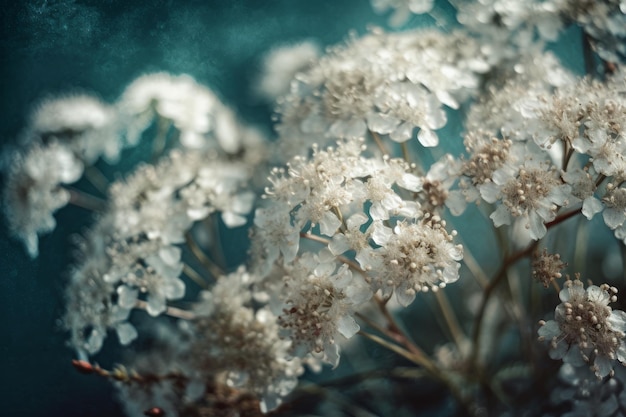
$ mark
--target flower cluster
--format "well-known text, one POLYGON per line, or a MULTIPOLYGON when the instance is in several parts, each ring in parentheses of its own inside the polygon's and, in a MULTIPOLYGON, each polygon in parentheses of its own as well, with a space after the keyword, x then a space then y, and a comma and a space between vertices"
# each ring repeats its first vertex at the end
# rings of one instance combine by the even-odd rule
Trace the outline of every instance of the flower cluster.
POLYGON ((603 59, 612 62, 619 62, 625 55, 624 41, 626 22, 624 1, 616 0, 588 1, 570 0, 533 0, 521 2, 513 0, 487 0, 475 1, 463 0, 458 2, 458 19, 467 29, 483 38, 493 52, 501 57, 513 56, 519 50, 532 47, 536 35, 543 41, 555 41, 558 36, 572 21, 580 25, 593 42, 594 48, 603 59))
MULTIPOLYGON (((241 183, 252 177, 255 167, 265 160, 262 135, 256 130, 241 124, 230 109, 220 102, 213 93, 187 76, 176 77, 163 73, 144 76, 133 82, 114 106, 107 106, 92 96, 82 95, 47 100, 37 107, 24 134, 26 144, 25 149, 17 149, 4 156, 9 160, 6 186, 3 199, 10 230, 25 243, 32 257, 38 254, 38 236, 56 228, 53 213, 70 202, 90 208, 98 201, 73 192, 67 186, 80 180, 86 167, 93 165, 100 157, 115 163, 123 146, 137 145, 142 132, 158 118, 159 132, 155 144, 156 149, 166 147, 170 126, 174 126, 176 141, 172 146, 190 149, 180 162, 169 167, 170 172, 155 173, 153 168, 145 168, 142 174, 137 174, 127 188, 130 195, 122 197, 127 203, 144 192, 150 194, 149 186, 160 188, 161 175, 168 175, 170 183, 162 185, 164 190, 187 192, 189 203, 197 212, 189 215, 195 220, 206 217, 209 206, 222 211, 225 221, 230 225, 241 225, 245 214, 250 211, 251 194, 231 196, 236 183, 241 183), (212 159, 223 166, 200 167, 202 158, 212 159), (228 165, 218 159, 228 154, 240 162, 228 165), (191 190, 176 190, 197 175, 191 190), (191 165, 182 169, 187 162, 191 165)), ((131 215, 123 221, 151 221, 156 214, 154 209, 148 219, 141 219, 141 210, 133 215, 118 208, 119 219, 131 215)), ((167 198, 167 192, 158 196, 154 193, 149 198, 167 198)), ((161 223, 169 218, 164 210, 161 223)), ((158 201, 153 201, 153 208, 158 208, 158 201)), ((94 183, 98 187, 101 180, 94 183)))
POLYGON ((429 147, 436 146, 440 140, 435 132, 446 124, 445 106, 456 109, 469 97, 475 94, 479 83, 479 75, 489 69, 478 44, 462 32, 446 34, 433 30, 422 30, 397 33, 386 33, 381 30, 375 30, 366 36, 354 39, 345 46, 334 48, 309 69, 297 75, 288 94, 279 101, 277 130, 281 139, 287 141, 312 139, 307 146, 323 137, 338 138, 360 138, 368 132, 387 136, 397 142, 405 142, 413 137, 414 129, 419 128, 417 136, 421 145, 429 147))
POLYGON ((607 304, 617 301, 617 289, 605 284, 599 287, 591 284, 586 290, 583 284, 579 279, 566 281, 566 287, 560 291, 559 296, 562 303, 557 306, 555 312, 555 320, 542 321, 539 331, 540 340, 547 340, 550 344, 550 356, 554 359, 562 359, 573 366, 580 366, 586 363, 591 364, 592 369, 599 378, 605 377, 613 372, 613 361, 617 360, 622 363, 626 363, 626 313, 620 310, 612 310, 607 304))
MULTIPOLYGON (((617 248, 597 244, 599 232, 615 238, 614 245, 626 244, 626 74, 619 62, 626 54, 625 0, 479 0, 451 0, 461 27, 390 32, 377 28, 324 51, 313 40, 274 49, 264 58, 254 91, 262 99, 275 102, 275 142, 266 141, 260 130, 247 125, 211 91, 187 75, 147 74, 132 81, 112 105, 86 94, 44 100, 34 111, 21 138, 22 147, 6 151, 3 203, 9 231, 24 243, 30 256, 37 256, 40 236, 56 229, 55 212, 70 203, 95 212, 92 226, 77 242, 78 254, 65 292, 67 310, 62 322, 79 359, 77 369, 112 379, 130 415, 251 415, 280 412, 307 367, 318 372, 325 363, 337 369, 345 352, 371 356, 370 342, 391 350, 416 368, 385 366, 386 383, 426 376, 439 380, 470 414, 503 414, 507 404, 520 405, 519 398, 547 398, 541 390, 553 389, 552 404, 571 415, 601 406, 601 415, 616 415, 622 401, 615 361, 626 365, 626 313, 608 305, 617 301, 617 287, 561 278, 570 258, 581 272, 588 260, 600 280, 619 258, 617 248), (589 75, 579 78, 545 47, 574 23, 583 32, 581 49, 589 75), (559 380, 546 378, 529 329, 555 288, 560 298, 552 320, 540 321, 539 340, 548 342, 550 358, 562 360, 559 380), (115 333, 122 347, 135 342, 133 354, 110 372, 90 362, 101 350, 109 333, 115 333), (107 164, 116 164, 129 146, 149 151, 145 161, 109 182, 107 164), (442 315, 435 320, 414 321, 431 302, 442 315), (242 226, 249 226, 247 242, 237 241, 237 234, 242 226), (586 401, 594 392, 607 402, 586 401), (449 296, 462 296, 468 303, 452 302, 449 296), (587 225, 600 225, 588 234, 587 225)), ((412 14, 430 13, 440 26, 446 24, 433 0, 371 0, 376 12, 392 11, 391 25, 405 25, 412 14)), ((381 375, 377 370, 362 375, 364 387, 381 375)), ((358 372, 361 362, 353 360, 348 368, 358 372)), ((349 415, 371 414, 350 408, 349 415)))
POLYGON ((250 393, 260 399, 261 409, 264 413, 277 407, 283 397, 291 392, 297 384, 297 378, 303 371, 300 360, 289 355, 291 348, 291 340, 279 338, 279 320, 267 306, 254 311, 251 307, 252 295, 250 288, 255 279, 240 268, 236 273, 220 278, 210 292, 203 292, 194 310, 196 317, 190 321, 188 329, 190 336, 189 359, 194 378, 202 380, 224 381, 227 386, 250 393))
POLYGON ((323 352, 323 359, 335 366, 339 360, 335 336, 339 333, 348 339, 360 329, 352 316, 375 292, 385 299, 394 294, 401 305, 406 306, 412 303, 417 292, 441 288, 458 279, 462 249, 452 241, 456 233, 446 231, 446 222, 437 215, 422 211, 419 202, 404 199, 414 193, 422 193, 425 179, 411 172, 411 166, 398 159, 365 157, 362 141, 344 141, 324 150, 315 149, 312 158, 295 157, 285 169, 276 169, 271 180, 273 187, 266 189, 266 206, 257 210, 252 245, 254 269, 262 275, 277 275, 285 282, 278 296, 283 304, 280 322, 294 341, 300 356, 323 352), (327 246, 317 250, 307 244, 316 242, 327 246), (273 265, 279 265, 279 273, 272 273, 273 265))
POLYGON ((392 13, 389 19, 389 24, 392 26, 400 26, 404 24, 408 21, 412 14, 422 14, 430 12, 434 5, 434 0, 371 0, 372 6, 377 13, 384 13, 392 9, 392 13))

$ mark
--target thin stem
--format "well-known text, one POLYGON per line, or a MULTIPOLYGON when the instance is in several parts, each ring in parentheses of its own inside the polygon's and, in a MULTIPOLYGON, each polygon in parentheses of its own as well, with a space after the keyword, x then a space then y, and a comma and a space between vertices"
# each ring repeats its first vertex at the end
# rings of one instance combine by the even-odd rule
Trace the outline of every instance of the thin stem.
POLYGON ((388 324, 388 328, 386 330, 386 334, 398 343, 404 346, 413 354, 419 357, 427 358, 427 355, 414 343, 410 340, 399 326, 393 316, 389 311, 386 304, 388 300, 384 300, 375 294, 374 299, 380 311, 388 324))
POLYGON ((311 234, 313 233, 300 232, 300 237, 306 239, 321 243, 327 246, 330 242, 330 240, 317 235, 311 234))
POLYGON ((153 140, 152 155, 152 159, 155 160, 160 156, 165 148, 166 143, 167 139, 167 134, 172 124, 170 120, 163 117, 159 117, 157 123, 157 133, 155 139, 153 140))
POLYGON ((590 75, 595 76, 594 59, 589 35, 583 30, 582 33, 582 45, 584 62, 586 74, 590 75))
POLYGON ((378 133, 370 130, 369 132, 377 146, 383 154, 384 155, 390 155, 390 154, 383 142, 378 133))
POLYGON ((518 261, 530 255, 534 250, 538 243, 536 240, 525 249, 517 252, 505 258, 504 262, 498 271, 494 279, 492 279, 484 290, 483 296, 475 322, 475 326, 472 335, 472 351, 470 363, 476 365, 476 363, 480 348, 480 335, 487 304, 494 291, 506 276, 506 272, 508 268, 518 261))
POLYGON ((211 252, 216 260, 217 264, 226 267, 227 263, 219 231, 220 227, 219 216, 215 214, 205 219, 206 222, 211 222, 209 227, 213 235, 212 244, 212 252, 211 252))
POLYGON ((187 378, 182 374, 174 371, 166 374, 139 374, 134 370, 130 370, 122 365, 117 365, 111 370, 107 370, 101 367, 97 364, 92 364, 84 360, 72 360, 72 364, 80 373, 87 374, 94 374, 126 383, 157 383, 168 379, 175 380, 186 380, 187 378))
POLYGON ((407 142, 402 142, 401 145, 401 149, 403 158, 406 162, 410 164, 411 162, 411 160, 409 151, 408 147, 407 142))
POLYGON ((444 317, 444 319, 457 347, 461 350, 466 338, 466 337, 456 317, 456 316, 447 296, 444 291, 435 291, 434 293, 437 301, 442 312, 444 317))
MULTIPOLYGON (((192 312, 174 307, 168 306, 165 311, 165 314, 171 317, 186 320, 192 320, 196 318, 196 315, 192 312)), ((135 308, 147 311, 148 305, 146 301, 141 300, 137 300, 135 304, 135 308)))
POLYGON ((347 376, 329 380, 330 381, 320 382, 319 385, 325 387, 333 387, 350 386, 365 380, 378 378, 417 379, 424 377, 427 374, 421 369, 413 367, 397 367, 392 369, 375 369, 356 374, 352 374, 347 376))
MULTIPOLYGON (((306 239, 317 242, 323 244, 327 246, 331 241, 327 239, 317 235, 311 234, 313 233, 300 232, 300 237, 306 239)), ((347 258, 343 256, 336 256, 337 259, 343 263, 347 264, 351 269, 362 274, 366 273, 356 262, 347 258)))
POLYGON ((469 402, 462 394, 457 386, 439 369, 435 363, 419 350, 416 352, 410 349, 408 350, 387 341, 376 335, 360 330, 358 334, 369 339, 383 347, 388 349, 414 363, 424 368, 430 375, 439 380, 447 386, 451 393, 462 407, 469 413, 472 411, 469 402))
POLYGON ((462 405, 467 409, 467 404, 455 385, 451 383, 439 369, 417 345, 410 341, 403 331, 400 328, 386 306, 387 299, 385 300, 376 295, 374 298, 380 311, 388 323, 388 327, 385 329, 375 324, 375 328, 399 344, 405 347, 406 350, 401 348, 382 339, 377 336, 367 334, 365 336, 375 341, 378 339, 385 344, 380 344, 400 354, 415 363, 424 367, 430 373, 439 379, 447 385, 453 394, 462 405), (405 356, 408 352, 409 356, 405 356))
POLYGON ((438 328, 444 333, 444 337, 448 340, 454 342, 454 337, 448 325, 445 321, 440 311, 440 307, 435 299, 429 299, 424 296, 424 305, 428 307, 430 312, 430 316, 434 319, 436 323, 438 328))
POLYGON ((527 280, 528 286, 528 290, 530 298, 530 305, 531 317, 533 318, 537 317, 538 313, 539 305, 539 297, 540 293, 538 290, 540 287, 535 280, 527 280))
POLYGON ((575 152, 574 148, 570 146, 568 141, 563 141, 564 147, 564 156, 562 164, 562 168, 565 172, 566 171, 572 156, 573 156, 575 152))
MULTIPOLYGON (((463 257, 463 261, 468 268, 479 285, 484 289, 488 284, 489 280, 487 275, 480 265, 478 261, 477 261, 469 247, 464 241, 458 233, 456 237, 457 242, 463 246, 464 250, 463 257)), ((456 229, 452 223, 448 222, 454 229, 456 229)))
POLYGON ((85 177, 99 192, 106 195, 109 187, 109 181, 103 173, 99 169, 94 166, 87 166, 84 171, 85 177))
POLYGON ((185 239, 188 246, 193 254, 196 258, 209 272, 213 277, 217 279, 223 275, 224 275, 224 271, 213 262, 204 252, 197 243, 189 230, 185 235, 185 239))
POLYGON ((553 220, 545 224, 546 228, 548 229, 568 219, 577 215, 582 212, 582 207, 580 207, 580 208, 572 210, 568 212, 561 214, 558 216, 553 220))
POLYGON ((587 229, 588 222, 579 217, 579 223, 576 229, 576 235, 574 251, 574 271, 584 271, 584 261, 588 258, 584 256, 587 252, 588 232, 587 234, 588 228, 587 229))
POLYGON ((194 269, 190 266, 184 262, 183 267, 183 273, 198 285, 203 288, 206 289, 210 286, 208 284, 201 275, 194 269))
POLYGON ((340 211, 338 207, 334 206, 333 206, 331 210, 337 217, 341 223, 340 230, 341 234, 342 233, 346 232, 347 228, 342 212, 340 211))
POLYGON ((70 194, 69 204, 88 210, 97 212, 101 212, 105 211, 107 205, 106 201, 77 189, 68 186, 64 186, 64 189, 70 194))
POLYGON ((361 313, 357 312, 356 311, 355 316, 367 324, 368 326, 382 334, 386 335, 388 333, 388 329, 380 325, 368 317, 361 313))
POLYGON ((360 330, 358 334, 371 340, 379 345, 388 349, 410 361, 425 368, 430 374, 439 374, 439 373, 435 366, 425 355, 423 356, 416 355, 404 348, 394 343, 392 343, 376 335, 360 330))
POLYGON ((526 303, 524 301, 522 292, 520 286, 520 278, 519 274, 517 270, 514 270, 507 274, 507 280, 511 303, 513 315, 521 325, 523 318, 528 314, 523 311, 525 308, 526 303))

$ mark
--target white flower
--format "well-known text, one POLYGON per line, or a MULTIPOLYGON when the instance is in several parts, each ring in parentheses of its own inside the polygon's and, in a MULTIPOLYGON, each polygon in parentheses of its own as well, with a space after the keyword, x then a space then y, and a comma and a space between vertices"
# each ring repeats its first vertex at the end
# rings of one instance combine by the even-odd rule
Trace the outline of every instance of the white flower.
POLYGON ((250 286, 257 279, 240 267, 235 273, 221 277, 211 291, 204 291, 195 308, 196 317, 190 323, 192 341, 186 354, 188 366, 210 383, 215 383, 225 379, 226 384, 230 387, 253 395, 259 399, 262 412, 266 413, 280 405, 283 397, 290 393, 297 384, 297 377, 304 372, 299 358, 290 357, 291 341, 280 338, 277 317, 265 306, 255 311, 250 305, 251 297, 250 286))
POLYGON ((127 140, 132 144, 137 144, 144 130, 146 130, 157 116, 172 123, 180 132, 180 143, 185 147, 193 149, 202 149, 214 147, 216 141, 220 148, 228 153, 235 153, 241 148, 240 137, 242 136, 235 116, 231 110, 224 106, 214 93, 187 75, 175 76, 165 73, 156 73, 140 77, 132 82, 125 90, 118 104, 118 108, 122 116, 124 125, 127 131, 127 140), (215 138, 215 142, 208 140, 215 138))
POLYGON ((291 82, 296 74, 309 68, 313 61, 319 57, 321 53, 320 46, 313 41, 309 40, 293 44, 277 47, 268 52, 263 59, 261 76, 256 87, 257 93, 265 99, 273 101, 289 92, 291 82))
POLYGON ((389 18, 389 24, 395 27, 403 25, 408 21, 412 14, 421 14, 428 13, 433 7, 434 0, 370 0, 375 11, 379 13, 386 13, 389 9, 393 10, 392 14, 389 18))
POLYGON ((270 271, 272 265, 279 257, 282 253, 283 262, 290 263, 296 256, 298 251, 300 238, 300 229, 293 225, 289 211, 278 207, 273 207, 269 208, 260 208, 255 211, 254 223, 255 227, 252 242, 255 266, 259 275, 264 276, 270 271))
POLYGON ((453 245, 453 238, 457 232, 448 233, 445 228, 446 223, 437 216, 423 218, 414 222, 400 222, 392 229, 379 222, 373 224, 372 240, 380 247, 361 252, 356 259, 371 278, 372 291, 381 289, 384 297, 388 296, 393 292, 401 306, 408 306, 414 299, 417 292, 437 289, 458 280, 460 264, 463 254, 462 245, 453 245))
POLYGON ((330 260, 307 253, 286 268, 286 274, 283 279, 284 287, 281 297, 285 301, 285 305, 279 317, 279 324, 287 336, 293 341, 293 353, 301 358, 311 354, 322 354, 324 361, 336 367, 339 361, 339 335, 345 338, 350 338, 359 331, 359 327, 353 316, 358 307, 371 298, 372 294, 367 285, 359 275, 353 275, 347 265, 337 267, 338 263, 331 257, 330 260))
POLYGON ((79 179, 83 172, 83 164, 71 150, 53 140, 47 147, 35 143, 24 153, 12 152, 3 199, 4 211, 8 221, 9 229, 14 236, 23 241, 31 257, 35 258, 38 254, 38 235, 51 232, 56 226, 56 221, 53 216, 56 211, 66 205, 70 200, 70 194, 62 185, 73 183, 79 179))
POLYGON ((554 359, 560 359, 574 366, 580 366, 589 362, 598 378, 603 378, 613 372, 613 360, 626 363, 626 345, 625 341, 626 321, 626 313, 620 310, 613 310, 608 306, 609 302, 615 302, 617 290, 613 287, 606 285, 599 287, 592 285, 585 290, 582 282, 578 280, 573 281, 567 280, 565 288, 558 293, 562 303, 557 306, 555 312, 555 320, 541 322, 541 326, 538 332, 541 340, 546 340, 550 342, 550 356, 554 359))
POLYGON ((297 76, 288 95, 280 102, 278 131, 282 141, 307 140, 325 135, 330 138, 359 138, 367 136, 368 131, 387 136, 393 141, 404 142, 412 138, 416 128, 418 139, 423 146, 430 147, 437 145, 439 139, 435 131, 446 125, 446 115, 443 106, 458 108, 460 103, 475 93, 479 85, 477 73, 489 68, 477 64, 482 55, 477 44, 460 31, 449 35, 430 30, 425 30, 388 34, 376 30, 361 39, 355 39, 345 47, 334 48, 315 65, 297 76))
POLYGON ((166 300, 178 300, 183 297, 185 292, 185 284, 180 278, 183 267, 181 260, 181 250, 177 247, 166 245, 156 239, 151 241, 132 241, 128 242, 120 241, 116 242, 107 249, 107 254, 111 261, 110 267, 103 272, 103 279, 107 282, 113 284, 122 283, 130 289, 138 289, 140 293, 147 294, 147 310, 150 315, 157 316, 166 310, 166 300))
POLYGON ((570 203, 574 203, 583 201, 582 210, 582 214, 589 220, 596 214, 602 211, 604 207, 601 201, 594 196, 596 188, 595 181, 588 171, 579 169, 571 169, 561 175, 565 182, 571 185, 571 191, 572 195, 570 203))
POLYGON ((100 222, 93 228, 85 239, 79 242, 82 257, 81 261, 73 270, 70 275, 70 282, 66 289, 66 310, 63 320, 64 327, 70 331, 71 337, 70 342, 80 357, 86 359, 88 355, 94 355, 100 350, 107 335, 108 330, 115 330, 121 345, 129 345, 138 335, 137 330, 127 321, 137 299, 137 292, 125 286, 118 286, 104 279, 105 274, 111 266, 110 258, 107 256, 105 247, 110 226, 107 222, 100 222))
POLYGON ((49 99, 42 102, 32 114, 30 126, 34 134, 44 141, 54 138, 70 148, 83 160, 90 164, 95 162, 99 156, 103 156, 110 162, 117 162, 122 145, 117 129, 117 115, 113 108, 105 104, 96 98, 85 94, 49 99))
POLYGON ((567 205, 571 187, 567 184, 562 184, 557 171, 549 162, 544 160, 528 158, 515 173, 508 172, 502 168, 493 173, 493 182, 486 183, 480 188, 481 198, 490 203, 499 203, 496 209, 490 216, 496 227, 511 223, 513 218, 520 218, 529 230, 531 239, 537 240, 543 237, 547 230, 544 223, 553 220, 559 207, 567 205))
POLYGON ((346 222, 346 229, 343 231, 334 235, 332 241, 329 243, 328 248, 335 256, 340 255, 349 250, 354 250, 357 252, 357 256, 364 248, 370 248, 368 231, 364 232, 361 231, 362 226, 368 222, 369 218, 364 213, 354 213, 346 222))
POLYGON ((626 220, 626 188, 618 187, 612 183, 608 183, 606 187, 606 192, 602 199, 605 206, 605 208, 602 214, 606 225, 612 230, 622 226, 626 220))
POLYGON ((451 213, 456 216, 461 215, 466 207, 466 200, 463 191, 451 189, 457 181, 463 168, 461 163, 453 158, 450 154, 446 154, 431 166, 423 181, 423 191, 420 195, 422 202, 422 206, 428 211, 442 210, 444 206, 450 209, 451 213))

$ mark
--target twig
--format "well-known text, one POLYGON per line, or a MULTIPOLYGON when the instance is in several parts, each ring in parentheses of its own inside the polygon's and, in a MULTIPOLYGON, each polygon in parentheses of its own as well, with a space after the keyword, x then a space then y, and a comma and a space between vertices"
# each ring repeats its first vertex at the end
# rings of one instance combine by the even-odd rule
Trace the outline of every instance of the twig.
POLYGON ((122 365, 117 365, 111 370, 107 370, 101 367, 97 364, 92 364, 84 360, 77 360, 72 360, 72 364, 77 371, 84 374, 95 374, 110 379, 126 383, 138 383, 142 384, 157 383, 166 380, 184 380, 188 379, 184 375, 177 372, 171 372, 163 375, 153 374, 138 374, 135 370, 129 369, 122 365))
POLYGON ((546 228, 550 228, 564 221, 581 213, 582 209, 582 207, 579 208, 568 212, 567 212, 558 216, 553 220, 545 224, 546 228))

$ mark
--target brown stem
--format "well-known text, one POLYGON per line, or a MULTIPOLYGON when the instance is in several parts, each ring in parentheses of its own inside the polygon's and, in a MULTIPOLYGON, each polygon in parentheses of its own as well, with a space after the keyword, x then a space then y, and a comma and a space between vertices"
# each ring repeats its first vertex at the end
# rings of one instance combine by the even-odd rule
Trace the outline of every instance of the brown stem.
MULTIPOLYGON (((468 414, 471 414, 472 408, 469 402, 459 389, 437 365, 415 345, 410 342, 404 348, 395 344, 391 343, 380 337, 361 330, 358 334, 365 337, 382 346, 402 356, 415 364, 423 367, 426 372, 446 385, 461 407, 463 407, 468 414)), ((398 334, 390 328, 385 330, 385 335, 395 340, 404 334, 398 334)), ((406 336, 402 340, 407 341, 406 336)))
POLYGON ((506 257, 502 265, 498 271, 494 279, 492 279, 484 290, 483 297, 476 317, 475 324, 472 335, 472 353, 470 359, 470 363, 478 370, 476 362, 480 348, 480 335, 487 304, 494 291, 506 276, 507 269, 515 263, 533 253, 539 241, 535 241, 526 248, 511 255, 506 257))
POLYGON ((111 370, 107 370, 101 367, 97 364, 92 364, 84 360, 72 360, 72 364, 77 371, 84 374, 95 374, 110 379, 127 383, 138 383, 142 384, 157 383, 167 380, 183 380, 188 379, 183 375, 176 372, 171 372, 163 375, 153 374, 140 374, 133 370, 128 369, 122 365, 117 365, 111 370))
POLYGON ((559 215, 553 220, 545 224, 546 228, 550 228, 570 218, 575 216, 580 213, 581 213, 582 209, 582 207, 559 215))
POLYGON ((410 164, 411 162, 411 160, 409 151, 408 147, 407 142, 402 142, 401 145, 401 149, 403 158, 406 162, 410 164))

